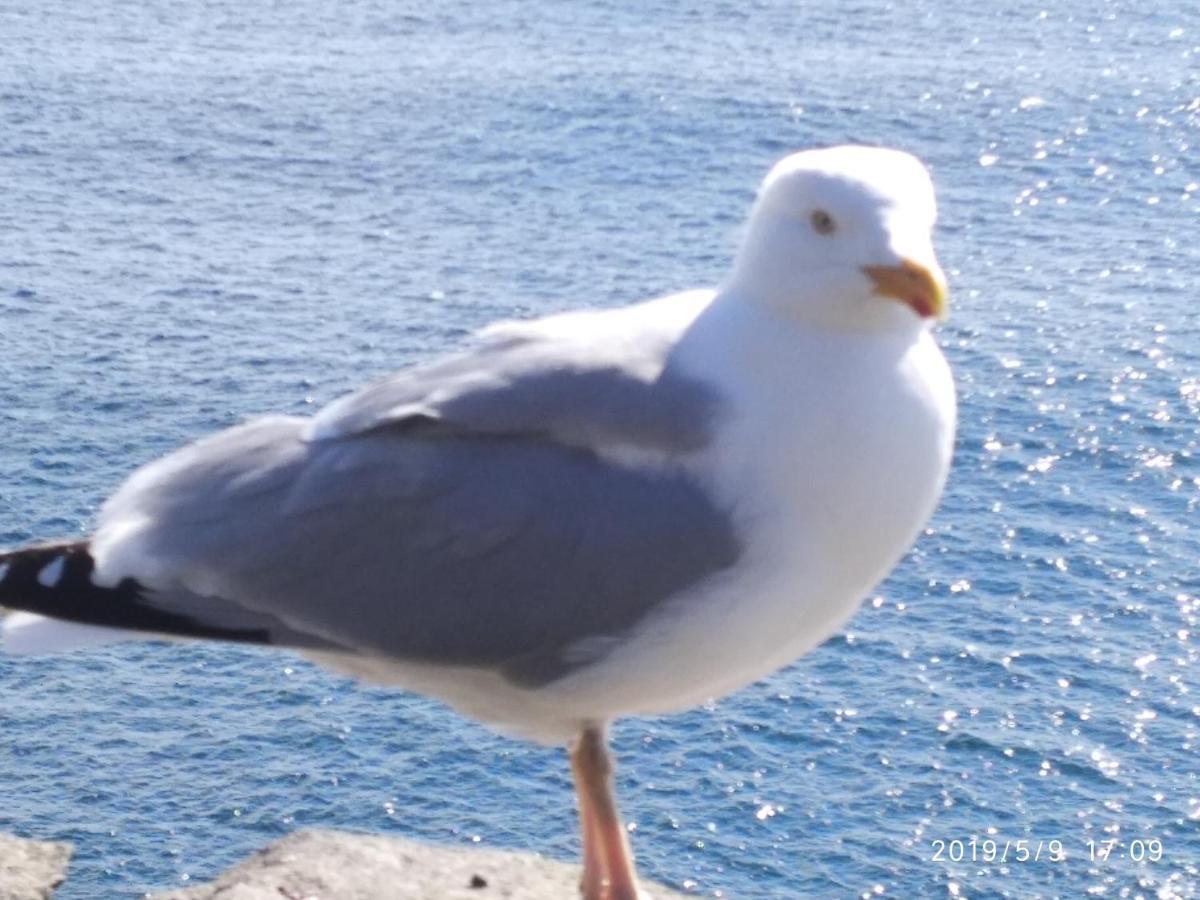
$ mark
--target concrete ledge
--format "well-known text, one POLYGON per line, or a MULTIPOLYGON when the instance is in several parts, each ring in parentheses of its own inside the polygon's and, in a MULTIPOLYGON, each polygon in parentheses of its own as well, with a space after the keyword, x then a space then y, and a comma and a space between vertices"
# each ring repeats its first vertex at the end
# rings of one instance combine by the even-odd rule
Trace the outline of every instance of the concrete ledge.
POLYGON ((54 889, 65 880, 72 849, 70 844, 30 840, 0 833, 0 900, 47 900, 52 897, 54 889))
MULTIPOLYGON (((534 854, 475 847, 452 847, 431 845, 395 837, 316 830, 299 831, 263 849, 210 884, 152 895, 152 900, 500 900, 571 900, 578 897, 579 867, 543 858, 534 854)), ((682 900, 683 895, 649 883, 643 887, 657 900, 682 900)))
MULTIPOLYGON (((299 831, 265 847, 211 883, 149 895, 151 900, 571 900, 578 897, 579 866, 549 860, 532 853, 485 848, 430 845, 396 837, 320 830, 299 831)), ((36 841, 0 834, 0 900, 51 900, 55 888, 66 880, 71 844, 36 841)), ((653 900, 684 900, 684 895, 652 883, 643 886, 653 900)))

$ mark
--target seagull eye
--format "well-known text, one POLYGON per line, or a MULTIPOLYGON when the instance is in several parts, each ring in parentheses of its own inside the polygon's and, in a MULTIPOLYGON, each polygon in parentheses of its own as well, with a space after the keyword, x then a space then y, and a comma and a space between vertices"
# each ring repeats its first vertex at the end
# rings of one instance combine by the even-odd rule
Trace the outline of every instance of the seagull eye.
POLYGON ((829 213, 822 209, 818 209, 813 211, 810 217, 810 221, 813 228, 818 234, 827 236, 835 232, 837 226, 835 221, 829 213))

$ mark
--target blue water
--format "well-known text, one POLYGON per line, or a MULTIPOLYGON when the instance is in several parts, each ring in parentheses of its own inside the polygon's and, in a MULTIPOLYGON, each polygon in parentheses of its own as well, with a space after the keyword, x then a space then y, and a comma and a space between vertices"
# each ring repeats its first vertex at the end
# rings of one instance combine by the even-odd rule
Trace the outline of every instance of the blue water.
MULTIPOLYGON (((1200 163, 1200 14, 1191 2, 1010 3, 995 11, 937 0, 707 3, 702 10, 667 2, 236 3, 231 0, 47 0, 0 9, 0 543, 86 533, 97 506, 131 468, 186 440, 264 410, 307 411, 369 377, 441 350, 495 317, 626 302, 721 277, 755 185, 773 159, 800 147, 853 140, 904 146, 932 164, 942 201, 938 245, 953 282, 953 318, 939 331, 959 383, 962 417, 954 474, 930 531, 841 636, 789 669, 710 708, 616 727, 622 801, 645 874, 711 897, 1200 897, 1200 463, 1200 163), (982 843, 953 861, 934 841, 1025 841, 1038 860, 987 861, 982 843), (1087 842, 1117 841, 1109 860, 1091 860, 1087 842)), ((563 754, 499 738, 422 698, 360 688, 287 655, 228 647, 135 644, 50 659, 0 659, 0 828, 77 845, 66 898, 120 897, 209 877, 266 841, 302 826, 334 826, 576 855, 575 818, 563 754)))

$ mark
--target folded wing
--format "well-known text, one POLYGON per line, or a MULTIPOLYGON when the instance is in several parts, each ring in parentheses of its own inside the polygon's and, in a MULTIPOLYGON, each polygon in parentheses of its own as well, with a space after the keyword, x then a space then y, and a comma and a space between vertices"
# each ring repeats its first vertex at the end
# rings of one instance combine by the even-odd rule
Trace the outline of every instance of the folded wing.
POLYGON ((732 565, 741 551, 729 516, 688 472, 687 455, 701 451, 721 410, 721 399, 672 368, 669 351, 688 314, 639 330, 642 340, 584 350, 578 336, 535 327, 498 335, 471 354, 395 376, 335 404, 312 420, 288 417, 263 418, 191 445, 135 474, 104 508, 91 549, 96 561, 92 581, 111 590, 134 581, 147 607, 185 615, 211 630, 271 621, 311 642, 384 657, 501 668, 514 681, 542 683, 585 663, 665 600, 732 565))

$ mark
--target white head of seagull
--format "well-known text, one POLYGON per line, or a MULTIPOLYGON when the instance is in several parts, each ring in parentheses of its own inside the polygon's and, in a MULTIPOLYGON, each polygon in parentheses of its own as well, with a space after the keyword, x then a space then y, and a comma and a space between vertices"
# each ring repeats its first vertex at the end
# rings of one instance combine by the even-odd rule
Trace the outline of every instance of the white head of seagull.
POLYGON ((945 279, 933 253, 931 235, 936 216, 933 186, 925 167, 912 155, 892 149, 860 146, 843 146, 798 152, 779 161, 764 180, 750 217, 727 290, 811 325, 853 332, 912 331, 945 314, 945 279))

